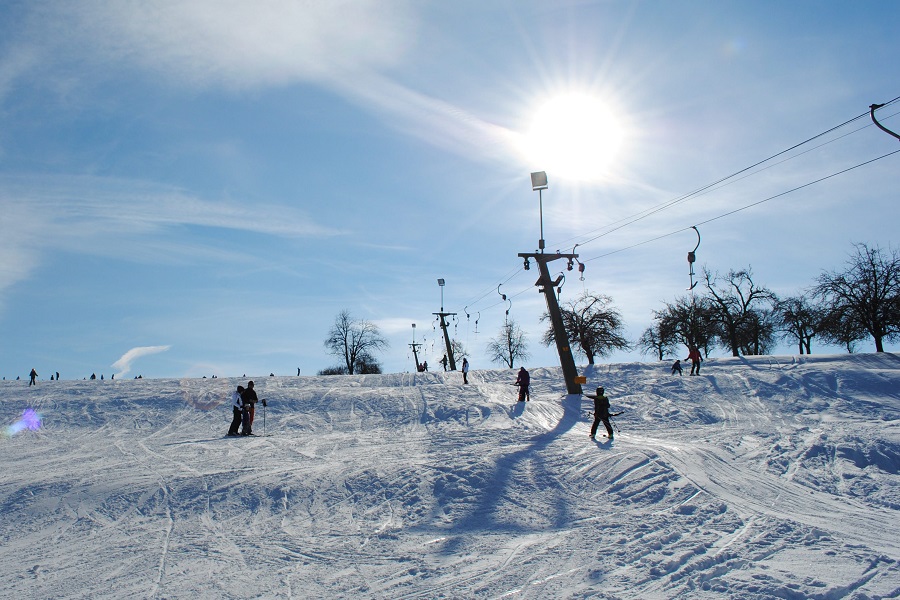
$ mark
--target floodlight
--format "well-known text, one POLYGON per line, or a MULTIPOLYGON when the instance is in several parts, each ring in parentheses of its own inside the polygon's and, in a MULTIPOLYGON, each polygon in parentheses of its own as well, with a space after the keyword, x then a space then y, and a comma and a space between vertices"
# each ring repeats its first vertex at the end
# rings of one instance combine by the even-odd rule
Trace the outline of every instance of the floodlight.
POLYGON ((437 281, 439 286, 444 286, 445 284, 445 280, 442 278, 438 278, 437 281))
POLYGON ((546 172, 543 171, 539 172, 531 172, 531 179, 533 191, 548 189, 548 181, 547 177, 546 172))

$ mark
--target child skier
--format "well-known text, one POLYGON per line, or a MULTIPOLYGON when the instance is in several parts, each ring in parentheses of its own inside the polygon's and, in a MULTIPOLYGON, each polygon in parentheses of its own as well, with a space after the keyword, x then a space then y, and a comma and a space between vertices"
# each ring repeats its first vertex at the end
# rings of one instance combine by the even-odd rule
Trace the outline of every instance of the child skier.
POLYGON ((610 408, 609 399, 605 396, 603 387, 597 387, 595 395, 589 394, 584 394, 585 396, 594 400, 594 419, 590 434, 591 439, 595 439, 596 433, 600 422, 602 421, 607 431, 609 440, 613 441, 613 430, 609 420, 610 416, 609 409, 610 408))

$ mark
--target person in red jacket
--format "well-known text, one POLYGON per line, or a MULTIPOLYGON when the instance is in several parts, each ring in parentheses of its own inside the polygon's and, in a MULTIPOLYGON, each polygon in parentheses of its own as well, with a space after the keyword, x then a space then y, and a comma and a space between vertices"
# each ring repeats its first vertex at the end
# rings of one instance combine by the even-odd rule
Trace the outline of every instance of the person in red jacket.
POLYGON ((691 345, 688 356, 685 360, 691 360, 691 368, 690 375, 699 375, 700 369, 700 364, 703 360, 697 347, 691 345))

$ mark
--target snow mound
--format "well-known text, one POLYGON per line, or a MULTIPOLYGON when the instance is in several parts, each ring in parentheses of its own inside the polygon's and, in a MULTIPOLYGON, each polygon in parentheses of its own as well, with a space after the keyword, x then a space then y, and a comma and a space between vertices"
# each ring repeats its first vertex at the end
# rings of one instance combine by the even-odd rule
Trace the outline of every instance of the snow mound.
POLYGON ((900 547, 896 533, 900 496, 900 360, 893 354, 808 357, 762 357, 707 360, 700 376, 670 376, 667 363, 634 363, 586 367, 587 391, 603 384, 618 416, 616 440, 589 440, 591 402, 567 394, 558 368, 535 368, 530 402, 517 402, 514 370, 472 371, 468 386, 453 372, 323 377, 259 377, 254 382, 267 407, 257 406, 253 437, 225 438, 231 416, 230 392, 245 379, 78 381, 0 383, 12 420, 31 407, 44 419, 39 431, 23 430, 2 439, 7 468, 0 484, 0 592, 4 597, 65 598, 230 598, 309 597, 398 598, 472 597, 737 598, 887 598, 900 596, 900 547))

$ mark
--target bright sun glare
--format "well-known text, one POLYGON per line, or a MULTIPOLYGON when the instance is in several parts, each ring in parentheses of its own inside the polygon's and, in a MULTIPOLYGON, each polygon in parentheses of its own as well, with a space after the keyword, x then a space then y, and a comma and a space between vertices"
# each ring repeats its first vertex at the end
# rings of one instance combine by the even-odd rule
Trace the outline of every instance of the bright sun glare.
POLYGON ((568 94, 555 97, 544 104, 536 113, 526 137, 526 154, 532 165, 554 175, 584 181, 602 179, 606 174, 622 143, 623 137, 622 127, 604 103, 596 97, 580 94, 568 94))

